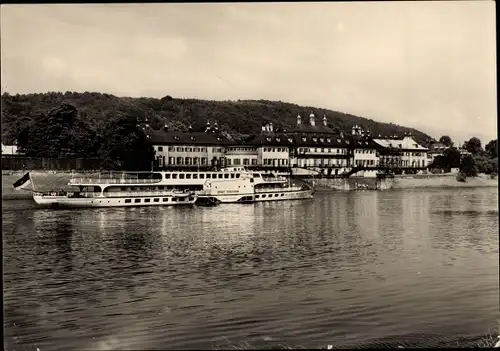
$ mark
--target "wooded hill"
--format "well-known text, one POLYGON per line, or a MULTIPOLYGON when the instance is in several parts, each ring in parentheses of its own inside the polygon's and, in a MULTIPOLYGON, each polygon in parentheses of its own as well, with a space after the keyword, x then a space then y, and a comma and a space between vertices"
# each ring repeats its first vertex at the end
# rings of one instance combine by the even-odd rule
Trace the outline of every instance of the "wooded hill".
POLYGON ((321 123, 323 115, 327 116, 330 127, 340 132, 349 133, 353 125, 358 125, 375 135, 402 135, 406 132, 411 132, 417 141, 425 145, 432 137, 418 130, 389 123, 382 123, 358 116, 316 107, 304 106, 276 101, 259 100, 213 101, 190 99, 179 99, 168 96, 160 99, 120 97, 101 93, 51 92, 38 94, 12 95, 5 92, 2 96, 2 143, 10 144, 17 139, 24 128, 34 122, 44 114, 66 102, 76 107, 80 118, 88 126, 96 131, 105 126, 106 121, 116 119, 119 115, 135 117, 141 121, 148 119, 148 123, 155 129, 160 129, 166 122, 172 130, 185 130, 189 125, 198 126, 206 124, 207 120, 218 123, 221 129, 235 139, 259 133, 264 122, 272 122, 276 128, 283 130, 295 126, 297 113, 306 118, 312 110, 318 118, 316 123, 321 123))

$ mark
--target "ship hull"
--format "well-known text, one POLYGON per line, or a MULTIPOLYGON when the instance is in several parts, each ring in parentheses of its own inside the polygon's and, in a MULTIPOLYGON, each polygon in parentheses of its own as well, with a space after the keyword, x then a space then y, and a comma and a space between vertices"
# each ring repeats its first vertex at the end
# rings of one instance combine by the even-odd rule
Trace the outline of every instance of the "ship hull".
POLYGON ((146 196, 138 196, 133 198, 129 197, 104 197, 82 198, 71 198, 64 196, 52 196, 34 195, 33 199, 38 205, 59 208, 85 208, 108 207, 126 207, 159 206, 169 206, 192 205, 195 203, 197 197, 193 195, 189 196, 164 196, 160 197, 146 196))
POLYGON ((206 199, 213 203, 247 203, 262 202, 273 201, 296 200, 309 199, 313 197, 314 190, 308 189, 307 190, 291 191, 285 191, 287 190, 279 191, 267 192, 239 194, 227 194, 205 195, 199 195, 199 203, 206 199))

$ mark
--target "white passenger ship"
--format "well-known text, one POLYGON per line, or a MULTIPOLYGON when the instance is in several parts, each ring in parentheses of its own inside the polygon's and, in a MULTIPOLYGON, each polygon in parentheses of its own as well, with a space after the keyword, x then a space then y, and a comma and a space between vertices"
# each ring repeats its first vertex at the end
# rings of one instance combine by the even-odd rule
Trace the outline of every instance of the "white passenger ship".
POLYGON ((223 169, 218 173, 207 173, 206 176, 203 190, 198 193, 199 201, 207 200, 205 202, 220 203, 274 201, 280 200, 303 199, 312 198, 314 192, 313 188, 306 184, 292 181, 290 177, 275 176, 259 172, 248 171, 243 167, 230 167, 223 169))
POLYGON ((196 194, 192 191, 184 190, 170 189, 162 184, 162 179, 159 174, 151 173, 131 173, 113 174, 105 173, 97 177, 81 178, 72 178, 68 185, 79 189, 74 191, 54 192, 38 192, 34 191, 33 196, 35 203, 42 205, 49 205, 55 207, 66 207, 70 208, 87 207, 113 207, 160 206, 193 205, 197 198, 196 194))
POLYGON ((181 205, 253 202, 312 198, 314 190, 309 185, 292 180, 288 177, 270 175, 262 172, 247 171, 244 167, 230 167, 217 171, 186 171, 103 173, 97 176, 72 178, 68 184, 75 191, 39 192, 34 189, 33 197, 36 204, 60 207, 107 207, 130 206, 181 205))

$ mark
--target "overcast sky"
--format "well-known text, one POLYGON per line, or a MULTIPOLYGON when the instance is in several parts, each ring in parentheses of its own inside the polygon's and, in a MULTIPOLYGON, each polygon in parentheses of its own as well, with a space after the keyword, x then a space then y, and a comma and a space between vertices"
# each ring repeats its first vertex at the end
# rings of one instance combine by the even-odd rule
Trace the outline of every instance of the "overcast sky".
POLYGON ((455 2, 407 2, 285 3, 155 4, 1 5, 2 92, 21 93, 56 91, 89 91, 106 92, 120 96, 185 97, 220 100, 253 99, 277 100, 328 108, 373 119, 417 128, 437 138, 444 133, 461 142, 473 136, 479 136, 484 144, 497 136, 495 6, 493 1, 455 2))

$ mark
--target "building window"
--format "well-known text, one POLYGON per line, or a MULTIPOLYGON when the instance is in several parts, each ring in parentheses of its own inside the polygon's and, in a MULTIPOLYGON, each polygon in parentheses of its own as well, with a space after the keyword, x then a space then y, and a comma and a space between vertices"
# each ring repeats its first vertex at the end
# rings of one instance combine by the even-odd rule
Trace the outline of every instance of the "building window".
POLYGON ((183 158, 181 157, 177 157, 177 161, 176 159, 177 162, 175 162, 179 165, 182 165, 183 163, 183 158))
POLYGON ((170 165, 174 165, 175 163, 175 158, 173 157, 169 157, 169 163, 170 165))
POLYGON ((183 148, 181 147, 177 147, 177 152, 183 152, 183 148))
POLYGON ((191 179, 191 174, 186 174, 186 179, 191 179))
POLYGON ((202 165, 206 165, 207 163, 207 158, 203 157, 202 159, 201 157, 201 163, 202 165))
POLYGON ((244 160, 243 158, 243 165, 249 165, 249 159, 245 158, 244 160))
POLYGON ((179 179, 184 179, 185 177, 186 176, 182 173, 179 174, 179 179))
POLYGON ((168 151, 175 151, 175 147, 171 146, 168 148, 168 151))
POLYGON ((231 166, 231 159, 227 159, 227 165, 230 166, 231 166))
POLYGON ((187 165, 191 165, 191 157, 186 157, 185 160, 185 164, 187 165))
POLYGON ((234 165, 240 165, 241 163, 240 164, 240 159, 234 159, 234 165))
POLYGON ((159 152, 162 152, 163 151, 163 147, 161 146, 159 146, 158 149, 159 152))
POLYGON ((252 165, 257 165, 257 159, 252 159, 252 165))

